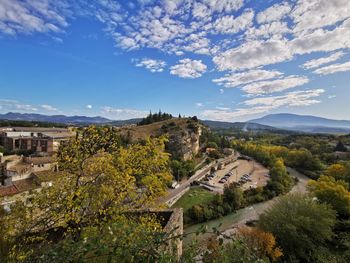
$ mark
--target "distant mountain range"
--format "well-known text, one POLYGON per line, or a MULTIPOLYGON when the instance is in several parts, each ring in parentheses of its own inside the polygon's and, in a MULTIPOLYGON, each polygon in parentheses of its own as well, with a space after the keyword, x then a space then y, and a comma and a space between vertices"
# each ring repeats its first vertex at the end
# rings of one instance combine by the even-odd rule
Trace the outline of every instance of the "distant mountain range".
POLYGON ((53 115, 31 114, 33 113, 16 113, 11 112, 4 114, 0 114, 0 119, 12 120, 31 121, 47 122, 60 123, 69 124, 90 123, 98 123, 96 124, 102 123, 111 122, 111 120, 101 117, 97 117, 77 116, 53 115))
MULTIPOLYGON (((270 131, 274 132, 293 131, 312 133, 350 133, 350 120, 336 120, 313 116, 282 113, 283 114, 273 114, 267 115, 261 118, 251 120, 247 122, 227 122, 203 120, 202 123, 213 129, 235 129, 251 131, 270 131)), ((117 126, 136 124, 142 119, 138 118, 125 120, 111 120, 100 116, 92 117, 82 116, 48 115, 25 113, 16 113, 10 112, 5 114, 0 114, 0 120, 10 120, 33 121, 43 122, 58 123, 73 125, 105 124, 117 126)))
POLYGON ((233 122, 235 123, 229 122, 214 121, 208 120, 203 120, 202 123, 212 129, 237 129, 245 131, 249 131, 254 130, 254 131, 261 130, 279 130, 276 128, 271 126, 254 123, 246 122, 233 122))
POLYGON ((48 122, 53 123, 58 123, 74 125, 95 124, 108 124, 118 126, 129 124, 134 124, 138 123, 141 119, 117 120, 118 121, 111 120, 103 117, 97 116, 96 117, 78 116, 53 115, 34 114, 28 113, 16 113, 11 112, 4 114, 0 114, 0 120, 28 121, 48 122))
POLYGON ((282 113, 280 114, 273 114, 267 115, 261 118, 257 119, 250 120, 249 123, 256 123, 264 125, 272 126, 277 128, 298 131, 316 133, 350 133, 350 120, 337 120, 307 115, 301 115, 282 113))

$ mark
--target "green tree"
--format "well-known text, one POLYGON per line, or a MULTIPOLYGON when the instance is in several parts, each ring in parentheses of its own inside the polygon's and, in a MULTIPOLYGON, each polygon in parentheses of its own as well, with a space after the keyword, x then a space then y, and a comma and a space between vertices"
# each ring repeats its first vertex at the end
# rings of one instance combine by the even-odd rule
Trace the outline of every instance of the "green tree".
POLYGON ((218 146, 216 142, 208 142, 207 145, 208 148, 213 148, 218 149, 218 146))
POLYGON ((277 195, 281 194, 286 193, 290 190, 293 184, 293 180, 289 175, 283 161, 283 159, 279 158, 275 160, 274 160, 273 164, 270 170, 270 176, 271 180, 268 183, 267 188, 270 190, 274 191, 277 195))
POLYGON ((336 146, 334 150, 336 151, 343 152, 347 152, 348 150, 346 146, 340 141, 339 141, 336 146))
POLYGON ((245 201, 244 198, 243 191, 238 187, 233 184, 229 184, 231 185, 225 186, 224 191, 224 203, 226 203, 230 205, 233 210, 237 210, 237 209, 241 208, 245 201))
POLYGON ((317 255, 318 251, 324 249, 325 242, 331 239, 333 235, 332 229, 336 221, 336 212, 327 205, 319 203, 311 198, 304 195, 296 194, 285 196, 278 200, 268 211, 261 215, 258 224, 261 229, 272 233, 276 238, 283 251, 284 255, 302 260, 305 262, 316 262, 313 260, 317 255))

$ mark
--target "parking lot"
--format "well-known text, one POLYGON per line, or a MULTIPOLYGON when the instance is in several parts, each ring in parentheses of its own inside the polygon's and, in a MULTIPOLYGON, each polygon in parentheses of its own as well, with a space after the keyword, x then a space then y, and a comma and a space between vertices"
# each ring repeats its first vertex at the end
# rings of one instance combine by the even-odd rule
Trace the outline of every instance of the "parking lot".
POLYGON ((207 179, 206 183, 216 188, 219 192, 223 191, 224 185, 234 182, 238 183, 242 188, 244 190, 251 188, 257 188, 255 187, 265 186, 269 178, 268 175, 269 171, 265 167, 253 160, 238 160, 228 164, 222 169, 217 170, 216 172, 211 174, 207 179))

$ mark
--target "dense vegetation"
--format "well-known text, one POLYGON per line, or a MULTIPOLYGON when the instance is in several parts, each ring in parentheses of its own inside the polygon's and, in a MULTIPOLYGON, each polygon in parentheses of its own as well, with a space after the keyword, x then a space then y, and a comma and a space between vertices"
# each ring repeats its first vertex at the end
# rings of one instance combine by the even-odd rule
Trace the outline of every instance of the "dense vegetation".
MULTIPOLYGON (((79 130, 79 135, 60 147, 57 157, 62 174, 53 186, 31 194, 31 198, 24 203, 19 201, 11 206, 11 211, 0 210, 0 262, 177 262, 172 252, 164 249, 164 244, 173 238, 162 230, 161 226, 154 216, 147 214, 135 216, 135 212, 146 207, 156 207, 155 201, 165 193, 172 179, 171 172, 179 178, 191 175, 195 168, 195 162, 172 159, 165 149, 166 138, 161 137, 132 143, 121 136, 111 127, 91 127, 79 130)), ((308 184, 306 194, 288 194, 279 198, 273 206, 262 215, 254 227, 240 229, 233 237, 227 237, 214 228, 215 238, 210 239, 205 248, 197 244, 193 244, 186 247, 182 262, 195 262, 201 254, 203 262, 321 262, 345 263, 350 261, 350 163, 346 154, 344 158, 334 157, 334 152, 346 148, 348 137, 294 135, 260 134, 254 136, 250 133, 235 140, 233 146, 242 153, 252 157, 270 169, 270 180, 266 186, 244 191, 234 184, 225 186, 223 195, 194 195, 185 212, 185 223, 202 222, 222 216, 252 204, 264 201, 289 192, 294 183, 285 166, 293 167, 313 178, 308 184)), ((231 144, 227 137, 205 130, 201 141, 204 148, 212 148, 222 155, 222 150, 231 144)))
POLYGON ((175 159, 170 161, 170 166, 174 179, 177 179, 175 180, 179 181, 184 178, 187 178, 191 176, 195 173, 195 167, 196 165, 194 160, 187 160, 187 161, 175 159))
POLYGON ((234 143, 234 147, 240 152, 254 158, 265 166, 270 167, 272 162, 277 158, 281 158, 287 166, 294 168, 299 171, 308 175, 313 178, 317 178, 320 174, 324 167, 320 161, 317 156, 313 155, 308 149, 304 148, 295 148, 291 149, 285 146, 275 145, 270 144, 266 143, 254 142, 245 142, 236 140, 234 143))
POLYGON ((158 238, 166 238, 158 222, 152 216, 141 216, 134 219, 132 212, 146 206, 153 204, 153 201, 164 193, 171 178, 168 167, 169 156, 164 151, 164 139, 147 140, 142 144, 136 144, 125 147, 120 144, 121 140, 111 129, 103 128, 89 127, 80 135, 61 147, 58 156, 59 166, 63 174, 53 186, 34 193, 27 203, 19 201, 11 207, 11 212, 2 215, 0 228, 2 232, 0 239, 1 254, 0 258, 8 262, 96 262, 96 258, 102 258, 104 262, 117 262, 130 256, 154 260, 162 257, 164 253, 156 249, 162 245, 158 238))
POLYGON ((336 221, 336 212, 325 204, 316 202, 311 198, 300 195, 289 195, 280 199, 273 207, 260 217, 259 223, 259 227, 264 230, 272 233, 276 236, 278 244, 282 247, 285 257, 290 262, 301 260, 304 262, 327 262, 327 256, 326 242, 331 240, 333 236, 333 231, 336 221))
MULTIPOLYGON (((268 231, 276 237, 277 245, 281 247, 283 254, 282 260, 286 262, 350 262, 350 194, 349 190, 350 174, 350 168, 349 155, 344 154, 339 156, 336 152, 346 153, 347 149, 346 145, 348 136, 318 135, 290 135, 262 134, 254 135, 250 133, 247 137, 236 140, 234 145, 239 151, 252 157, 270 168, 271 179, 274 177, 275 169, 280 170, 279 175, 284 174, 281 164, 271 168, 271 163, 277 160, 283 160, 287 166, 293 167, 312 178, 308 184, 308 193, 304 195, 288 195, 282 198, 270 209, 261 216, 257 226, 264 231, 268 231)), ((265 188, 276 191, 284 189, 278 185, 282 182, 274 183, 272 179, 265 188)))
POLYGON ((45 127, 52 128, 50 127, 62 128, 66 128, 67 126, 68 125, 57 123, 43 122, 33 121, 7 120, 0 120, 0 127, 41 127, 45 127))
POLYGON ((160 111, 157 113, 152 114, 151 111, 148 116, 142 119, 138 124, 139 125, 146 125, 170 119, 174 118, 173 117, 172 115, 167 113, 163 113, 160 111))

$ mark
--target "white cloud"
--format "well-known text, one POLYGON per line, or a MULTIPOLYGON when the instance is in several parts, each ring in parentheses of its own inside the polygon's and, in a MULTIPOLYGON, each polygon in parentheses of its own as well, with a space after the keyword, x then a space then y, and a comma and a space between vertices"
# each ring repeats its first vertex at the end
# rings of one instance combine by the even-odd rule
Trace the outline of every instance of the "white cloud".
POLYGON ((264 65, 274 64, 280 62, 291 59, 292 55, 285 40, 271 40, 265 41, 255 41, 247 42, 239 47, 228 50, 213 58, 214 63, 216 64, 219 70, 234 70, 249 69, 264 65))
POLYGON ((247 116, 250 116, 269 112, 269 111, 283 107, 294 107, 309 106, 315 104, 320 103, 321 100, 315 99, 325 92, 323 89, 314 89, 316 90, 311 90, 290 92, 285 95, 277 96, 273 96, 262 98, 256 98, 245 101, 244 104, 250 107, 243 108, 239 108, 233 111, 227 109, 223 109, 207 110, 203 111, 201 115, 205 118, 214 120, 227 121, 235 121, 235 119, 247 116))
POLYGON ((54 1, 46 0, 40 0, 34 1, 26 0, 22 1, 18 0, 0 0, 0 31, 6 34, 15 35, 19 33, 30 34, 35 32, 39 32, 43 33, 52 32, 56 33, 61 32, 68 26, 67 17, 69 15, 68 4, 63 0, 54 1))
POLYGON ((180 52, 184 53, 183 51, 191 52, 198 54, 204 54, 209 55, 210 53, 210 48, 209 50, 210 45, 210 41, 206 36, 205 38, 205 34, 195 34, 193 33, 183 39, 179 39, 177 40, 175 45, 170 45, 170 50, 174 51, 176 55, 180 52), (180 50, 179 49, 184 50, 182 51, 178 51, 180 50))
POLYGON ((224 93, 224 89, 220 89, 219 91, 221 95, 222 94, 224 93))
POLYGON ((316 59, 310 60, 303 64, 301 67, 305 69, 311 69, 316 68, 328 63, 333 62, 339 59, 343 56, 345 55, 345 53, 340 51, 332 54, 329 56, 316 59))
POLYGON ((203 64, 201 60, 192 60, 187 58, 179 61, 179 64, 170 67, 170 74, 180 76, 178 77, 185 78, 192 78, 190 79, 201 77, 203 73, 207 71, 207 65, 203 64))
POLYGON ((278 108, 284 106, 307 106, 318 103, 321 101, 314 99, 319 96, 326 91, 322 89, 313 89, 315 90, 298 91, 290 92, 285 95, 278 96, 262 97, 250 99, 244 102, 245 105, 250 106, 267 106, 273 109, 278 108))
POLYGON ((213 80, 213 82, 228 88, 236 87, 241 85, 246 84, 253 82, 270 79, 279 77, 283 75, 284 74, 278 71, 270 71, 258 69, 254 70, 247 71, 245 72, 237 73, 233 73, 227 74, 223 77, 216 79, 213 80))
POLYGON ((327 26, 333 25, 337 23, 350 17, 350 1, 346 0, 298 0, 296 7, 293 10, 291 15, 294 21, 295 25, 294 32, 299 33, 304 31, 308 31, 327 26))
POLYGON ((252 27, 248 29, 245 33, 248 40, 251 39, 256 39, 260 38, 267 39, 273 36, 275 40, 276 39, 282 39, 284 34, 291 32, 291 31, 288 26, 287 22, 273 21, 275 22, 260 25, 258 28, 252 27))
POLYGON ((314 73, 322 75, 326 75, 333 74, 339 72, 341 72, 350 71, 350 61, 347 61, 349 62, 333 64, 331 65, 319 68, 318 69, 314 71, 314 73))
POLYGON ((197 104, 196 102, 196 107, 202 107, 203 105, 203 103, 198 102, 197 104))
POLYGON ((3 111, 16 111, 23 112, 28 111, 33 112, 38 111, 38 107, 34 106, 35 105, 25 104, 20 102, 16 100, 0 99, 0 106, 1 106, 3 111))
POLYGON ((303 85, 309 82, 309 78, 302 76, 290 76, 282 78, 273 80, 261 81, 249 84, 242 87, 242 90, 247 93, 251 95, 255 95, 268 94, 276 92, 280 92, 289 89, 299 86, 303 85))
POLYGON ((5 112, 13 111, 18 112, 58 112, 60 111, 56 108, 50 105, 46 104, 38 105, 34 105, 21 102, 16 100, 0 99, 0 106, 2 111, 5 112))
POLYGON ((119 108, 115 108, 108 106, 104 106, 106 107, 102 107, 102 109, 101 114, 102 114, 107 117, 112 119, 119 120, 134 118, 140 118, 144 117, 149 113, 146 111, 131 109, 119 108))
POLYGON ((198 2, 194 2, 193 4, 192 15, 196 18, 202 19, 204 18, 208 18, 210 16, 211 12, 211 11, 208 6, 202 3, 198 2))
POLYGON ((261 24, 263 23, 267 23, 280 20, 281 19, 289 13, 290 13, 291 9, 290 5, 287 3, 282 3, 280 4, 276 4, 270 7, 259 13, 258 14, 256 18, 257 22, 261 24))
POLYGON ((217 110, 226 111, 228 111, 232 109, 228 107, 220 107, 219 106, 215 107, 217 110))
POLYGON ((134 60, 136 66, 139 67, 143 67, 154 73, 155 72, 163 72, 166 65, 166 62, 162 60, 148 59, 150 58, 144 58, 141 60, 134 60))
POLYGON ((254 12, 253 10, 249 10, 247 11, 246 11, 240 16, 236 18, 234 16, 230 15, 224 16, 219 18, 215 21, 213 25, 214 31, 215 33, 228 34, 234 34, 239 32, 242 31, 247 28, 252 24, 254 16, 254 12))
POLYGON ((94 107, 91 105, 86 105, 87 110, 88 109, 92 109, 94 107))
POLYGON ((235 121, 236 118, 240 118, 246 116, 262 113, 266 112, 270 109, 267 107, 257 107, 253 108, 240 108, 233 111, 227 110, 220 110, 216 109, 212 110, 206 110, 202 112, 201 116, 206 119, 222 121, 235 121))
POLYGON ((58 111, 58 109, 50 105, 44 104, 40 106, 42 107, 41 108, 46 111, 58 111))
POLYGON ((203 4, 204 3, 209 6, 210 10, 212 10, 212 12, 220 12, 230 13, 230 12, 238 10, 243 6, 244 2, 243 0, 203 0, 203 4))
POLYGON ((310 33, 302 34, 290 41, 290 48, 294 54, 306 54, 314 52, 322 52, 334 51, 340 49, 346 48, 350 48, 350 19, 347 19, 341 24, 337 27, 333 29, 328 30, 322 29, 318 29, 310 33))

